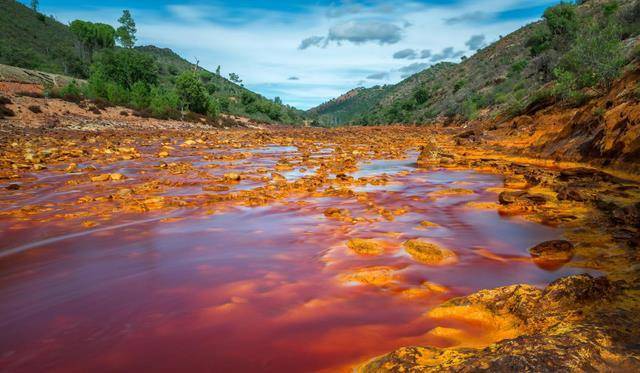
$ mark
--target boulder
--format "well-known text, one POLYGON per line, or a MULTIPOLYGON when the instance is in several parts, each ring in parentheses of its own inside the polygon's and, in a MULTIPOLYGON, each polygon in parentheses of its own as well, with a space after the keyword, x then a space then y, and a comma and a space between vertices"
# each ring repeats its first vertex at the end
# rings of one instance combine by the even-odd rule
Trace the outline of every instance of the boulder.
POLYGON ((347 243, 347 245, 351 250, 360 255, 379 255, 383 253, 384 249, 378 241, 371 239, 367 239, 356 238, 350 239, 347 243))
POLYGON ((523 191, 504 191, 500 193, 498 197, 499 203, 503 205, 507 205, 515 203, 518 199, 520 197, 525 194, 527 193, 523 191))
POLYGON ((543 242, 529 249, 530 254, 534 260, 560 262, 569 262, 573 256, 574 246, 571 242, 564 240, 552 240, 543 242))
POLYGON ((406 252, 415 260, 422 263, 432 265, 440 265, 449 264, 457 261, 457 257, 455 253, 448 249, 442 248, 435 244, 417 239, 407 240, 403 245, 406 252))

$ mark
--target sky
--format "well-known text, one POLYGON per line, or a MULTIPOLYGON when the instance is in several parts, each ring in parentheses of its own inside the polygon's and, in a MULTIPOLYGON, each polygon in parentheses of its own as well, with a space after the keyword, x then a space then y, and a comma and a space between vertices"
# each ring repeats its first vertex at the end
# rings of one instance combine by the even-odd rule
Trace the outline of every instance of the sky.
POLYGON ((313 1, 197 0, 185 1, 158 0, 154 1, 40 0, 40 10, 64 23, 79 19, 116 25, 123 9, 129 9, 138 25, 138 45, 152 45, 171 48, 186 59, 212 71, 220 64, 222 74, 237 73, 246 87, 269 98, 280 97, 284 103, 303 109, 312 108, 353 88, 397 83, 408 76, 441 61, 459 62, 462 56, 471 56, 479 49, 522 26, 540 18, 545 8, 559 1, 545 0, 453 0, 395 1, 375 0, 313 1))

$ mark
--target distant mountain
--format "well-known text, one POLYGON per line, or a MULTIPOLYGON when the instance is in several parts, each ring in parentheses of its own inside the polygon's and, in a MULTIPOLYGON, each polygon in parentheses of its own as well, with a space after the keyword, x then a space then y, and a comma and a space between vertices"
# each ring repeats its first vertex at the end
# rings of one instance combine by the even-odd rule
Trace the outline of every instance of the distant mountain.
MULTIPOLYGON (((543 20, 525 26, 482 49, 472 56, 458 63, 439 63, 411 76, 396 84, 381 87, 359 88, 307 111, 308 116, 326 125, 347 124, 430 123, 439 117, 462 120, 516 114, 539 97, 541 88, 555 80, 553 69, 567 51, 554 47, 542 31, 546 26, 543 20)), ((640 2, 636 0, 582 0, 575 10, 581 29, 591 19, 602 17, 611 9, 627 41, 634 39, 640 32, 640 2)))
MULTIPOLYGON (((60 23, 52 16, 45 16, 14 0, 0 0, 0 64, 11 65, 30 69, 80 78, 86 78, 89 73, 89 63, 81 58, 78 41, 67 25, 60 23)), ((216 96, 224 99, 228 104, 225 112, 267 122, 299 123, 303 121, 303 112, 287 105, 276 103, 237 84, 221 76, 199 67, 202 80, 215 92, 216 96), (276 113, 273 109, 274 105, 280 108, 276 113)), ((197 67, 170 49, 151 46, 137 46, 136 50, 154 57, 159 67, 161 85, 172 86, 177 75, 186 70, 191 70, 197 67)))

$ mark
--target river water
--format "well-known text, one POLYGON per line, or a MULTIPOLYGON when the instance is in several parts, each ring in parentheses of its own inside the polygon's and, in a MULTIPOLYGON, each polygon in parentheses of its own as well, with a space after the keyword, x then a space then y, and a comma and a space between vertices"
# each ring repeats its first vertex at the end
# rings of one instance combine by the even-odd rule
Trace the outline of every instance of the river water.
MULTIPOLYGON (((415 167, 415 153, 405 159, 364 162, 351 175, 357 178, 387 175, 390 181, 383 185, 359 185, 353 190, 367 195, 368 200, 391 211, 404 210, 391 220, 381 219, 360 201, 347 196, 293 196, 259 208, 234 205, 213 213, 208 208, 200 207, 122 214, 96 227, 80 228, 76 220, 53 224, 43 221, 0 219, 0 366, 2 371, 235 371, 347 371, 349 366, 402 346, 421 344, 448 346, 451 341, 424 337, 439 323, 424 314, 447 299, 485 288, 521 283, 541 285, 578 270, 564 267, 550 272, 529 261, 527 249, 544 240, 560 238, 560 231, 515 217, 502 217, 494 210, 469 207, 468 202, 493 202, 498 196, 486 188, 503 186, 501 176, 467 170, 422 170, 415 167), (458 263, 432 267, 415 261, 402 249, 402 241, 419 237, 455 251, 458 263), (394 281, 382 287, 340 280, 346 273, 381 265, 394 270, 394 281), (382 256, 360 256, 350 251, 345 243, 352 237, 380 239, 387 248, 382 256), (323 212, 330 207, 342 208, 368 221, 356 224, 326 217, 323 212), (447 290, 416 297, 407 297, 405 290, 418 288, 427 280, 447 290), (460 187, 474 193, 435 196, 433 192, 460 187), (419 224, 424 220, 437 224, 427 229, 419 224)), ((84 192, 51 179, 50 186, 5 200, 3 207, 74 199, 84 192)), ((264 166, 277 157, 295 151, 295 147, 271 147, 252 150, 253 161, 236 162, 236 169, 264 166)), ((112 166, 132 178, 142 170, 132 161, 112 166)), ((202 194, 201 187, 187 185, 167 191, 168 195, 202 194)), ((294 169, 282 173, 289 181, 313 173, 313 169, 294 169)), ((239 190, 258 186, 260 181, 248 180, 233 187, 239 190)))

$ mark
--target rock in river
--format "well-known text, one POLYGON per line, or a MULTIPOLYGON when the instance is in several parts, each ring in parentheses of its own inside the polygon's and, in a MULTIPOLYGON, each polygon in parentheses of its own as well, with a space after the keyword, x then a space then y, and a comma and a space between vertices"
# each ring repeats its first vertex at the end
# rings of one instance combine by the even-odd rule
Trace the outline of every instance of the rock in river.
POLYGON ((413 239, 405 242, 403 245, 406 251, 414 260, 431 265, 441 265, 453 263, 458 260, 455 253, 448 249, 442 248, 435 244, 417 239, 413 239))
POLYGON ((543 242, 529 249, 529 251, 534 260, 561 262, 568 262, 573 256, 574 247, 571 242, 564 240, 552 240, 543 242))

